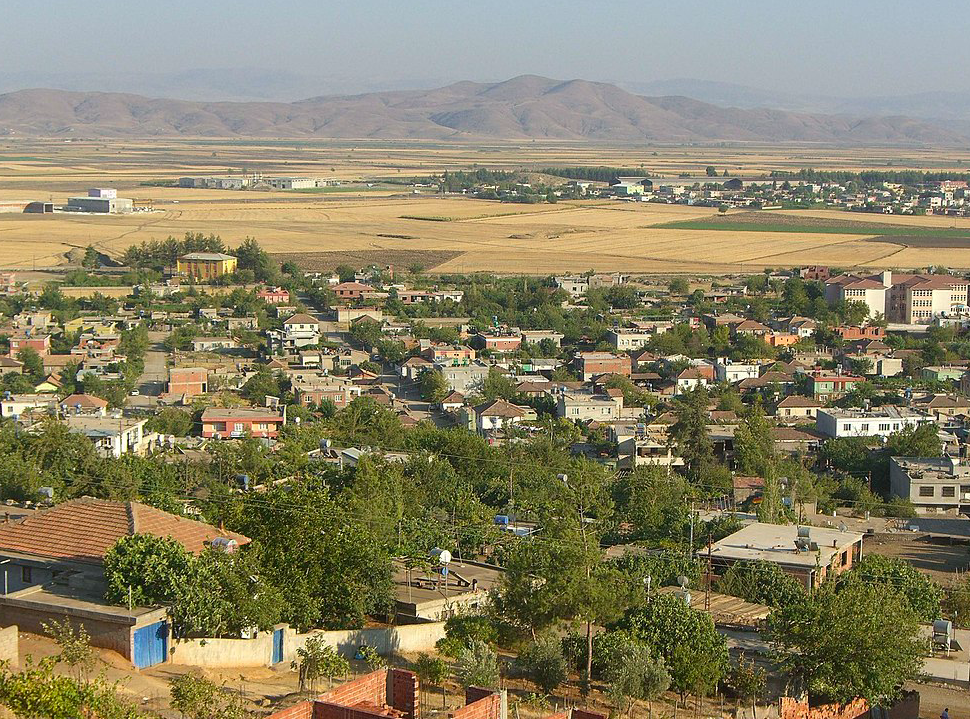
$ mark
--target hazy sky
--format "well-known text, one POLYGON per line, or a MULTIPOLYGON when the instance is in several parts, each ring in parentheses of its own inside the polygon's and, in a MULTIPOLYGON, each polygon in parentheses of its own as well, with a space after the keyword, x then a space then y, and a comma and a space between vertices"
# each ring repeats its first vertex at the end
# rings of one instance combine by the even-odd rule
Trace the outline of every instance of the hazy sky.
POLYGON ((0 72, 164 72, 198 68, 257 67, 365 83, 436 82, 460 79, 496 80, 530 72, 556 78, 635 82, 690 77, 803 93, 874 95, 943 89, 970 91, 970 16, 959 2, 878 0, 818 0, 814 2, 743 0, 662 0, 488 0, 468 1, 380 0, 345 2, 318 0, 161 0, 100 0, 96 2, 4 0, 0 6, 0 72))

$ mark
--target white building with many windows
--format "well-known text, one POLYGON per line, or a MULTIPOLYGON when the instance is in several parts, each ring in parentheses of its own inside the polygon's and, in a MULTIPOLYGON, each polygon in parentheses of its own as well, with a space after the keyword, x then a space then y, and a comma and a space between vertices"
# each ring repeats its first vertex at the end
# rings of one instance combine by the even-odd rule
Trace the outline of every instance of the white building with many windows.
POLYGON ((886 437, 905 428, 933 422, 933 418, 928 414, 905 408, 889 406, 866 411, 858 410, 846 410, 830 408, 821 408, 816 411, 816 429, 827 436, 834 438, 877 436, 886 437))

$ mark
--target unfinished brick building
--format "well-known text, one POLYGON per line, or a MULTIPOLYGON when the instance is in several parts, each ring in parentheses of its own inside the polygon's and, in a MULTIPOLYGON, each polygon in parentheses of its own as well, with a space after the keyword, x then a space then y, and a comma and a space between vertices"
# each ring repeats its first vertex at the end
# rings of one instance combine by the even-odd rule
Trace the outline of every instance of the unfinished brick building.
MULTIPOLYGON (((391 668, 379 670, 342 685, 325 694, 274 713, 266 719, 417 719, 419 712, 419 682, 417 676, 409 671, 391 668)), ((507 696, 505 690, 495 691, 470 686, 465 693, 465 706, 450 712, 451 719, 507 719, 507 696)), ((547 719, 606 719, 605 715, 573 709, 555 715, 547 719)))

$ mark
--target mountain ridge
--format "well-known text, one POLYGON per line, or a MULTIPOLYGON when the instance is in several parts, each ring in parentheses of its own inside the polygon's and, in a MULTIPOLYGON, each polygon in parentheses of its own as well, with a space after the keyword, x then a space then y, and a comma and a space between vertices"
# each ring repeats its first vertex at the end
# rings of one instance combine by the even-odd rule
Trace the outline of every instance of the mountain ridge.
POLYGON ((724 107, 677 95, 653 97, 635 94, 613 84, 580 79, 558 80, 535 75, 523 75, 493 83, 461 81, 429 90, 398 90, 346 95, 322 95, 292 102, 172 100, 127 93, 85 92, 39 89, 22 90, 0 95, 0 136, 110 137, 283 137, 292 138, 468 140, 481 139, 642 142, 710 142, 714 141, 921 144, 943 145, 965 143, 968 138, 962 131, 902 115, 878 116, 810 113, 762 108, 724 107))

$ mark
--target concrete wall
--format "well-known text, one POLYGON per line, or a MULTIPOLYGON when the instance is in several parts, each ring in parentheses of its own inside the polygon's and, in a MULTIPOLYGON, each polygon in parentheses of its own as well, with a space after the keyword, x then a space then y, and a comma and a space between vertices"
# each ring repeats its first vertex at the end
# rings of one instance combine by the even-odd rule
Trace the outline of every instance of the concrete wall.
POLYGON ((15 669, 19 667, 19 630, 17 625, 12 625, 0 629, 0 661, 5 661, 9 662, 10 666, 15 669))
POLYGON ((90 636, 92 646, 113 650, 130 661, 133 653, 133 637, 135 625, 124 622, 115 622, 84 617, 74 616, 67 611, 53 606, 44 610, 6 605, 0 607, 0 625, 16 624, 23 631, 44 635, 46 631, 43 625, 67 619, 76 627, 82 626, 90 636))
MULTIPOLYGON (((284 627, 283 662, 288 663, 296 659, 296 651, 305 645, 307 638, 315 634, 322 634, 326 643, 336 647, 339 652, 346 656, 353 656, 361 645, 373 646, 378 653, 385 656, 397 653, 428 651, 434 648, 435 643, 445 636, 444 622, 429 623, 357 630, 328 631, 299 634, 289 627, 284 627)), ((182 640, 173 643, 171 659, 174 663, 204 667, 250 667, 270 665, 272 656, 272 632, 261 632, 253 639, 194 639, 182 640)))

